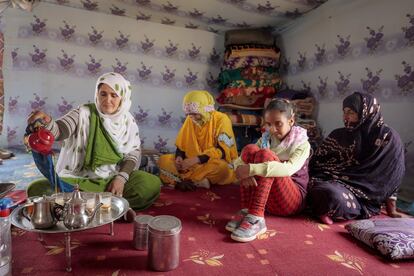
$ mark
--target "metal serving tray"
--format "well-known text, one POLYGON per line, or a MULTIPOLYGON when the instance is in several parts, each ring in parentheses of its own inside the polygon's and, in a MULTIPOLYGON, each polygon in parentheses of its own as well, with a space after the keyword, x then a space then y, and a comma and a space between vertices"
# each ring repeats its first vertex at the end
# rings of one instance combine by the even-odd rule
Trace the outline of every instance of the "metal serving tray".
MULTIPOLYGON (((110 210, 103 210, 101 209, 97 211, 95 216, 91 223, 87 227, 76 229, 67 229, 61 220, 54 226, 50 228, 46 229, 35 229, 32 224, 27 218, 23 216, 23 209, 28 207, 19 206, 12 211, 11 216, 11 223, 15 226, 24 230, 33 232, 44 233, 66 233, 71 232, 82 231, 102 226, 110 223, 118 219, 124 215, 128 211, 129 207, 129 203, 125 198, 114 196, 112 196, 111 202, 112 204, 110 210)), ((34 199, 38 197, 33 197, 29 199, 34 199)))

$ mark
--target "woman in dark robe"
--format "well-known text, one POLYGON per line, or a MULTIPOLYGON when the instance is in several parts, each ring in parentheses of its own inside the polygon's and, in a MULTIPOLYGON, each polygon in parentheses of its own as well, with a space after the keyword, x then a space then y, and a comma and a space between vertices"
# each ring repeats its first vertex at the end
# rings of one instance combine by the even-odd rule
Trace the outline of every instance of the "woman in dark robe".
POLYGON ((313 214, 319 217, 325 224, 332 224, 334 220, 346 220, 358 218, 368 218, 379 213, 381 206, 398 188, 405 173, 404 156, 404 147, 399 135, 395 130, 385 124, 380 112, 380 105, 372 95, 356 92, 343 100, 343 116, 345 127, 334 130, 330 134, 317 149, 310 163, 310 173, 312 177, 309 190, 309 200, 313 214))

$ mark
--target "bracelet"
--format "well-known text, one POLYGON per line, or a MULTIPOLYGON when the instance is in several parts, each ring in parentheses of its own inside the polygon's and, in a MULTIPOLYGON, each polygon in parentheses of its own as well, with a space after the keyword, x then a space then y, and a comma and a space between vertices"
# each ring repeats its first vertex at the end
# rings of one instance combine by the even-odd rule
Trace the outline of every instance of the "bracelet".
POLYGON ((120 172, 116 175, 119 176, 125 180, 126 183, 129 179, 129 175, 125 172, 120 172))

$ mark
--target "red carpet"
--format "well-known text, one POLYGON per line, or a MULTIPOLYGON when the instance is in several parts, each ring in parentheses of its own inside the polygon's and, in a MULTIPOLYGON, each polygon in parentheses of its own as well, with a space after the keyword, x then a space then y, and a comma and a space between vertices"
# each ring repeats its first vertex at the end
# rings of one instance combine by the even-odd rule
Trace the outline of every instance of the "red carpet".
POLYGON ((13 275, 167 275, 271 275, 414 275, 414 262, 388 262, 367 247, 353 240, 340 223, 330 226, 319 224, 305 217, 287 218, 267 216, 268 232, 255 241, 247 244, 233 242, 223 227, 239 207, 239 190, 237 185, 226 187, 214 187, 212 191, 200 190, 193 193, 185 193, 164 189, 160 198, 153 207, 143 213, 154 215, 168 214, 179 217, 183 224, 181 240, 181 265, 174 271, 163 273, 149 271, 146 266, 146 252, 135 251, 132 246, 132 238, 133 224, 115 223, 115 237, 108 236, 109 226, 104 226, 99 228, 73 234, 72 273, 65 273, 64 238, 63 234, 45 235, 42 243, 37 240, 37 234, 13 228, 13 275))

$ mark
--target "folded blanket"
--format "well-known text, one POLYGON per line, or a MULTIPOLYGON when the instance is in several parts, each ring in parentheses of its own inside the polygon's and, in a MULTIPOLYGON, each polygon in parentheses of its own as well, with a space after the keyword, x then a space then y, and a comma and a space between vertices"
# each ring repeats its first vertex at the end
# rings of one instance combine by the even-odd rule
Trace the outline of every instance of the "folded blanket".
POLYGON ((242 126, 253 126, 251 125, 257 126, 262 124, 262 116, 259 115, 247 114, 240 113, 239 111, 234 111, 230 112, 223 112, 228 115, 233 125, 242 126))
POLYGON ((256 88, 272 86, 278 88, 281 82, 281 78, 277 77, 272 79, 254 80, 247 80, 249 79, 241 80, 237 80, 229 82, 224 88, 256 88))
POLYGON ((267 45, 259 44, 250 43, 246 44, 242 44, 230 45, 225 47, 225 53, 230 52, 233 50, 250 49, 271 49, 277 52, 278 54, 280 51, 280 49, 275 45, 267 45))
POLYGON ((266 57, 273 58, 278 60, 280 56, 280 53, 273 49, 250 48, 249 48, 245 49, 240 49, 228 51, 226 51, 224 58, 226 59, 230 58, 239 57, 246 57, 250 56, 261 57, 266 57))
POLYGON ((279 64, 279 60, 274 58, 268 57, 246 56, 248 57, 231 57, 227 59, 225 59, 223 63, 222 70, 229 70, 248 67, 253 66, 274 67, 278 68, 279 64))
POLYGON ((221 92, 217 98, 217 102, 221 104, 232 104, 244 106, 255 107, 263 107, 265 102, 266 98, 271 98, 275 94, 277 89, 271 86, 266 87, 260 87, 256 88, 252 87, 242 88, 229 88, 225 89, 221 92))
POLYGON ((318 127, 317 126, 316 121, 311 119, 297 119, 296 121, 297 125, 301 126, 306 129, 310 129, 318 127))
POLYGON ((229 88, 222 90, 217 99, 220 104, 220 100, 224 97, 231 97, 240 95, 244 95, 249 96, 258 94, 259 95, 273 96, 276 92, 277 90, 274 86, 270 86, 268 87, 260 87, 254 88, 256 87, 236 88, 229 88))
POLYGON ((232 81, 239 80, 257 80, 272 79, 279 78, 278 69, 272 67, 252 66, 254 67, 249 67, 236 69, 232 70, 226 70, 222 71, 219 75, 218 80, 221 86, 224 87, 232 81))
POLYGON ((314 98, 310 97, 305 99, 299 100, 292 100, 292 101, 295 105, 296 113, 309 117, 313 115, 315 109, 315 105, 316 103, 314 98))

